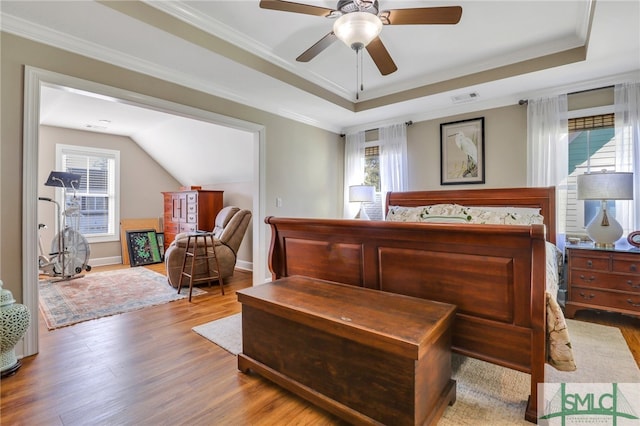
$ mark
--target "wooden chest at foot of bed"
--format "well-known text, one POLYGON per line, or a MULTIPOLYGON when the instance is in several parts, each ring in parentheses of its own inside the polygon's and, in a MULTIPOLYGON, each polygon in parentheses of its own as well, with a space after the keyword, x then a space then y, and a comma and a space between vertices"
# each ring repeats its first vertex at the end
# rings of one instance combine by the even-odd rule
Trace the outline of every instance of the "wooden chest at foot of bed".
POLYGON ((238 369, 244 372, 252 370, 318 406, 352 423, 408 425, 435 424, 447 406, 455 401, 455 383, 451 378, 451 332, 455 309, 453 305, 308 278, 294 276, 239 291, 238 299, 242 304, 243 351, 238 357, 238 369))

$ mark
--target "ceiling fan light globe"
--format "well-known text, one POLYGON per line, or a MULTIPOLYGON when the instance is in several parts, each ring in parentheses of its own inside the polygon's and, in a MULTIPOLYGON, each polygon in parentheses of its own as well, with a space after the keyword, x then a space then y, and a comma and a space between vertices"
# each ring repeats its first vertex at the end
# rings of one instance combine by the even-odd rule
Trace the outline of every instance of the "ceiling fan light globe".
POLYGON ((358 50, 366 46, 379 35, 382 29, 382 22, 376 15, 366 12, 353 12, 344 15, 337 19, 333 27, 333 31, 337 37, 347 45, 355 50, 358 50))

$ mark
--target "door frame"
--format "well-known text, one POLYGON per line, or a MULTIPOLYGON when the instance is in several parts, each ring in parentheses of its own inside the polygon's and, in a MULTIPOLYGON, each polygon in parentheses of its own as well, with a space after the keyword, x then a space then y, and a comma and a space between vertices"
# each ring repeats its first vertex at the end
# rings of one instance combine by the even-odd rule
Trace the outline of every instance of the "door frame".
POLYGON ((41 87, 45 86, 65 88, 93 93, 117 101, 196 119, 253 133, 253 249, 252 253, 253 285, 264 283, 267 277, 266 246, 266 225, 258 219, 265 216, 265 127, 261 125, 134 92, 26 65, 24 77, 23 144, 22 253, 22 301, 29 309, 33 320, 23 340, 22 356, 29 356, 38 353, 38 305, 38 237, 37 233, 38 165, 41 87))

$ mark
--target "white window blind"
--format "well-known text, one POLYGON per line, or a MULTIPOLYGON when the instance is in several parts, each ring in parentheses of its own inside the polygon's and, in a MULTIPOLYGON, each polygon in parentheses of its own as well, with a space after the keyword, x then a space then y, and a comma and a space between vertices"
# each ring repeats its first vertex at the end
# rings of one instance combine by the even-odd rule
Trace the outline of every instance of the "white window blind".
POLYGON ((89 240, 97 241, 101 238, 113 239, 116 235, 116 225, 119 221, 117 210, 117 178, 119 166, 119 151, 64 145, 58 145, 57 154, 60 170, 80 175, 81 179, 77 188, 67 188, 64 192, 64 208, 71 211, 77 206, 79 214, 66 214, 67 225, 75 228, 89 240))

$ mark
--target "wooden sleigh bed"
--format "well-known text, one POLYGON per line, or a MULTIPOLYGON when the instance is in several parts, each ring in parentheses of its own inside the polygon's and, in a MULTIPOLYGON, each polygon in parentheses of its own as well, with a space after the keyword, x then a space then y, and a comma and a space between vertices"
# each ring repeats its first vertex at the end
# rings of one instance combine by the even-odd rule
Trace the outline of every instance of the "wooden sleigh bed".
POLYGON ((545 240, 555 243, 555 188, 510 188, 498 189, 396 192, 387 194, 386 206, 403 206, 412 207, 448 203, 454 203, 466 206, 501 206, 539 208, 545 224, 519 225, 488 225, 445 223, 427 223, 267 217, 265 221, 272 229, 269 264, 273 280, 288 276, 300 275, 454 304, 458 307, 453 330, 452 351, 531 374, 531 390, 524 418, 534 423, 537 418, 537 384, 544 382, 544 366, 546 358, 545 240))

